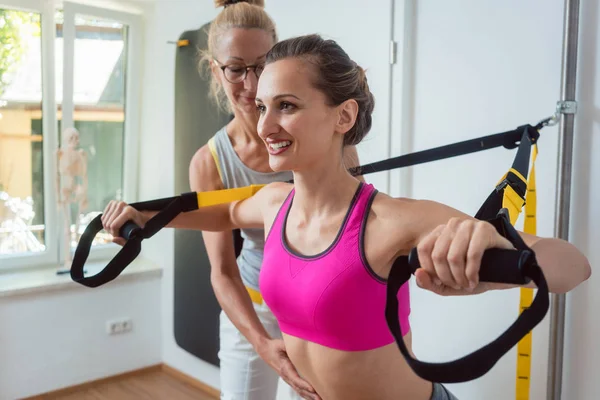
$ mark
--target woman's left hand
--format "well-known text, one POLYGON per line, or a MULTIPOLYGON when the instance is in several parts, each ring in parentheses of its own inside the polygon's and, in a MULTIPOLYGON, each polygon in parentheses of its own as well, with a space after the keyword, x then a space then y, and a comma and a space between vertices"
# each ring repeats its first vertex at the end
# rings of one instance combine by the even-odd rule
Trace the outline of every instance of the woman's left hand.
POLYGON ((461 218, 452 218, 445 224, 439 226, 423 238, 417 245, 418 256, 422 268, 416 271, 415 275, 418 286, 441 295, 459 295, 480 293, 486 290, 485 283, 479 283, 479 270, 484 251, 491 248, 514 249, 512 243, 498 233, 492 224, 485 221, 461 218))

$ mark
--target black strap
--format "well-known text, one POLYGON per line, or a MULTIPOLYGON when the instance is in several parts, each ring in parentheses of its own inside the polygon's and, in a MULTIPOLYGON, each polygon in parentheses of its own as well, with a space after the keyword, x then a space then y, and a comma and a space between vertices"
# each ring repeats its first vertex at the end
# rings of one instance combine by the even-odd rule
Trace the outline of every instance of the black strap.
POLYGON ((84 266, 89 254, 94 238, 103 228, 101 218, 102 214, 98 215, 86 228, 81 237, 75 252, 70 272, 72 280, 88 287, 97 287, 113 280, 138 256, 141 250, 141 242, 145 239, 150 238, 182 212, 191 211, 197 209, 196 193, 192 192, 173 197, 129 204, 139 211, 160 211, 149 220, 143 228, 136 225, 132 220, 121 226, 120 235, 128 241, 109 263, 96 275, 85 277, 84 266))
MULTIPOLYGON (((525 131, 529 130, 532 125, 524 125, 514 130, 490 135, 429 149, 384 160, 349 169, 350 173, 356 176, 385 171, 393 169, 411 166, 468 154, 503 146, 505 149, 513 149, 519 146, 525 131)), ((531 129, 531 132, 536 132, 539 138, 539 134, 536 129, 531 129)))
POLYGON ((398 303, 397 294, 401 286, 407 282, 419 266, 415 250, 408 256, 400 257, 393 265, 388 279, 387 290, 387 299, 385 313, 388 326, 402 354, 415 373, 425 380, 442 383, 455 383, 469 381, 480 377, 489 371, 497 362, 506 353, 544 319, 549 306, 548 287, 544 276, 536 260, 534 252, 526 246, 510 222, 507 214, 501 212, 491 221, 499 232, 512 242, 517 250, 489 249, 484 254, 479 276, 481 282, 490 282, 524 284, 530 279, 537 285, 538 291, 530 307, 522 312, 515 322, 501 335, 493 341, 479 349, 463 357, 450 362, 438 363, 424 362, 416 359, 408 352, 401 333, 402 329, 398 315, 398 303))
MULTIPOLYGON (((475 218, 483 220, 489 220, 494 219, 499 210, 503 208, 503 194, 506 186, 511 186, 522 199, 525 199, 527 187, 527 183, 517 176, 514 172, 509 171, 504 179, 493 190, 477 212, 475 218)), ((529 164, 532 145, 536 143, 539 138, 539 132, 537 127, 533 127, 529 125, 521 126, 521 137, 518 149, 512 165, 512 169, 516 170, 524 177, 528 177, 529 164)))

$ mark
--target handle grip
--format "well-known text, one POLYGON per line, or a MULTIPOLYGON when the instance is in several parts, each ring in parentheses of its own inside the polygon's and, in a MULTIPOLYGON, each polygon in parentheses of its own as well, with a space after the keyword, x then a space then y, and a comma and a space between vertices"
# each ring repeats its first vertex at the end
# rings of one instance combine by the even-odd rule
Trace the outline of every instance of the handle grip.
MULTIPOLYGON (((535 263, 535 256, 533 252, 529 250, 516 250, 493 248, 485 251, 482 258, 479 276, 481 282, 488 282, 512 284, 523 285, 529 283, 531 279, 524 273, 524 268, 535 263)), ((408 257, 408 261, 411 271, 412 275, 421 267, 418 256, 417 249, 413 248, 408 257)))
POLYGON ((129 240, 133 238, 141 231, 141 227, 137 225, 134 221, 130 220, 129 220, 121 227, 119 231, 119 235, 126 240, 129 240))

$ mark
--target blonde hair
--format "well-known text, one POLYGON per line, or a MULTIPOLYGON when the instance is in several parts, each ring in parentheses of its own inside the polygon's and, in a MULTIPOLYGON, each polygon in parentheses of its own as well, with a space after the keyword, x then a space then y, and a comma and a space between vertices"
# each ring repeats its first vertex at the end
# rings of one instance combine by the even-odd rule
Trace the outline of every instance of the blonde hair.
POLYGON ((274 44, 278 41, 275 24, 264 9, 264 0, 215 0, 215 4, 216 8, 224 7, 223 9, 211 24, 208 33, 208 48, 199 50, 200 61, 198 66, 201 72, 207 73, 210 79, 210 96, 219 108, 226 112, 231 112, 232 110, 223 88, 210 72, 215 53, 220 39, 226 31, 233 28, 256 29, 260 29, 267 32, 271 35, 274 44))

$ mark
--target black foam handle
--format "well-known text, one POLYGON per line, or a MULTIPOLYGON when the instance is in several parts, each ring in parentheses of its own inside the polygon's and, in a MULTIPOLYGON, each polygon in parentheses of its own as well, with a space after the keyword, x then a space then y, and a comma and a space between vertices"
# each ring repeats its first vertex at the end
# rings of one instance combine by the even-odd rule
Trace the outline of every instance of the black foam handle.
MULTIPOLYGON (((535 256, 533 252, 529 250, 516 250, 493 248, 485 251, 482 257, 481 265, 479 273, 479 281, 486 282, 501 283, 523 285, 529 283, 531 279, 524 273, 524 269, 535 262, 535 256)), ((421 266, 419 261, 417 249, 413 248, 408 257, 408 262, 413 275, 421 266)))
POLYGON ((140 232, 142 228, 135 223, 134 221, 130 220, 129 220, 121 227, 119 231, 119 235, 126 240, 129 240, 135 237, 140 232))

